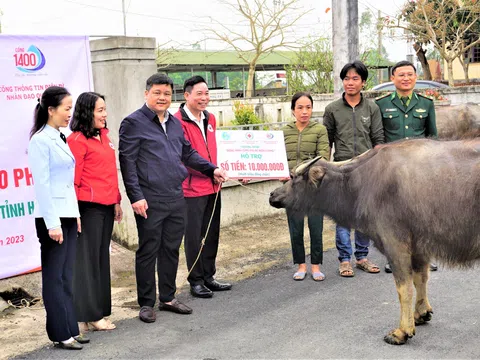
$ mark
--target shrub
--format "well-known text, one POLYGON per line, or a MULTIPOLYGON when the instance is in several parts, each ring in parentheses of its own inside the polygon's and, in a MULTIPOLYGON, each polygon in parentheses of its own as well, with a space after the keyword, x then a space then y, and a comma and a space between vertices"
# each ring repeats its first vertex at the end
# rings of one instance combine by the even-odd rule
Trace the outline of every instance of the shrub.
POLYGON ((243 103, 239 101, 234 101, 234 105, 233 107, 235 119, 232 122, 232 124, 237 125, 241 125, 258 124, 262 122, 255 113, 253 105, 243 103))

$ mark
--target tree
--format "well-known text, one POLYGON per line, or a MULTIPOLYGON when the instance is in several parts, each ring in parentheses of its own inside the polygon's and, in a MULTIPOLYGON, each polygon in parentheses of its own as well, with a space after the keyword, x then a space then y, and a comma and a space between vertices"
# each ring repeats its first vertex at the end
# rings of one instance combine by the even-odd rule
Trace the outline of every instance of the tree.
MULTIPOLYGON (((480 21, 477 17, 477 20, 469 31, 465 32, 463 39, 464 40, 461 44, 460 54, 461 54, 458 58, 463 68, 465 81, 468 83, 469 81, 469 74, 468 76, 469 65, 471 61, 472 52, 473 48, 469 46, 474 41, 479 38, 480 30, 480 21)), ((464 15, 462 11, 459 15, 459 22, 461 22, 464 15)))
POLYGON ((308 91, 314 93, 329 93, 333 92, 333 52, 331 48, 331 40, 327 38, 321 38, 310 42, 300 49, 296 55, 296 59, 292 60, 290 64, 285 67, 289 93, 292 94, 299 91, 308 91))
POLYGON ((454 85, 453 74, 453 61, 457 58, 463 58, 465 53, 480 43, 479 23, 480 9, 480 1, 474 0, 418 0, 407 2, 396 22, 392 21, 390 25, 396 27, 405 29, 413 34, 417 43, 422 44, 432 43, 434 47, 438 50, 441 56, 447 63, 449 83, 450 87, 454 85))
POLYGON ((172 47, 166 47, 170 42, 169 40, 168 42, 161 44, 157 44, 156 55, 156 59, 157 69, 166 67, 169 65, 172 58, 177 51, 177 50, 172 47))
MULTIPOLYGON (((360 60, 369 66, 377 66, 389 63, 388 56, 386 49, 382 44, 383 32, 383 20, 379 12, 376 18, 371 11, 367 10, 362 13, 359 20, 360 60)), ((375 76, 371 71, 371 75, 367 81, 366 88, 370 88, 375 83, 380 83, 382 80, 382 69, 378 69, 375 76)))
POLYGON ((427 54, 427 50, 425 49, 424 48, 420 42, 414 42, 413 45, 415 52, 420 63, 422 67, 423 72, 423 76, 425 80, 431 80, 433 79, 428 62, 426 52, 427 54))
POLYGON ((297 21, 309 12, 297 7, 299 0, 234 0, 221 0, 220 2, 229 8, 232 12, 240 17, 237 25, 245 25, 248 31, 235 30, 214 18, 211 18, 212 22, 217 24, 221 30, 210 28, 206 30, 220 40, 224 42, 231 47, 237 52, 238 57, 248 64, 248 75, 246 91, 246 96, 249 97, 253 96, 254 80, 256 65, 261 58, 277 49, 284 48, 298 48, 298 44, 291 38, 292 28, 297 21))

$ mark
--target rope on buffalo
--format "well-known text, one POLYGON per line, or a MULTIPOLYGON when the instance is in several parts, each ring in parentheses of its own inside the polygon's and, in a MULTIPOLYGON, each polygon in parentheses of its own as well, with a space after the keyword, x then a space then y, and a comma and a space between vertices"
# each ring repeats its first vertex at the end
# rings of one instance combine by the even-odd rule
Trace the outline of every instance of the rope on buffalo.
POLYGON ((271 193, 266 193, 252 188, 245 185, 241 182, 240 181, 231 179, 230 181, 234 181, 235 182, 239 185, 251 191, 259 193, 265 195, 269 196, 270 194, 271 193))
MULTIPOLYGON (((182 288, 186 283, 188 279, 188 277, 198 261, 201 255, 203 248, 205 244, 206 236, 207 238, 210 228, 211 222, 212 222, 216 207, 218 198, 222 184, 220 183, 218 186, 218 191, 217 189, 214 205, 206 231, 204 236, 201 241, 201 245, 199 251, 195 260, 192 266, 188 271, 186 276, 179 287, 180 288, 182 288)), ((248 187, 238 180, 230 179, 230 180, 247 189, 254 192, 269 196, 270 194, 248 187)))
POLYGON ((217 204, 218 198, 222 184, 220 183, 217 190, 213 208, 212 211, 205 234, 201 241, 201 245, 199 251, 195 260, 190 269, 189 268, 185 278, 179 287, 180 288, 182 288, 186 283, 191 272, 200 258, 203 248, 204 247, 206 238, 208 235, 215 211, 217 204))
POLYGON ((43 300, 41 297, 37 297, 30 300, 23 298, 20 301, 20 305, 17 305, 13 304, 11 300, 8 300, 7 303, 9 306, 15 309, 30 308, 28 309, 37 310, 42 309, 44 308, 43 304, 43 300), (33 306, 38 305, 36 304, 41 304, 40 306, 33 308, 33 306))

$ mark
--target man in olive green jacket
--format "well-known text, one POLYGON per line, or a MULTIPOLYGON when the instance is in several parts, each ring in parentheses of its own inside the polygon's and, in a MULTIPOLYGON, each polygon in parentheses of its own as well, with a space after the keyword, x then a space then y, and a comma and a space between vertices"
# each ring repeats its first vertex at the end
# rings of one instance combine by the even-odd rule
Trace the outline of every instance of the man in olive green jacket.
MULTIPOLYGON (((419 137, 437 137, 435 110, 433 101, 429 98, 413 92, 417 78, 415 66, 411 62, 405 61, 401 61, 393 66, 392 71, 391 79, 396 88, 396 92, 376 98, 376 102, 380 109, 382 116, 385 138, 387 143, 398 140, 419 137)), ((388 262, 385 266, 385 271, 391 274, 392 270, 388 262)), ((430 266, 431 271, 437 271, 437 265, 432 263, 430 266)))
MULTIPOLYGON (((384 142, 384 135, 379 108, 374 102, 364 98, 361 92, 368 77, 368 71, 364 64, 358 61, 344 65, 340 75, 345 91, 341 98, 327 105, 324 115, 324 124, 327 129, 330 145, 335 144, 334 161, 342 161, 350 159, 384 142)), ((336 229, 336 246, 339 253, 339 274, 343 277, 353 277, 354 273, 351 265, 352 249, 350 237, 350 230, 337 224, 336 229)), ((376 273, 380 271, 379 267, 367 259, 370 239, 362 233, 355 230, 355 254, 357 268, 370 273, 376 273)))

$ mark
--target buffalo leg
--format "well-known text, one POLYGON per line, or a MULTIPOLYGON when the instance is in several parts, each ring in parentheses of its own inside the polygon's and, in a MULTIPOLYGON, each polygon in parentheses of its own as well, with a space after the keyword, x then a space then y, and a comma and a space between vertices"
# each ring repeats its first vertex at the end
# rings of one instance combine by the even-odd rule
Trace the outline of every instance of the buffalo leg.
POLYGON ((426 324, 425 323, 431 320, 433 312, 432 308, 428 300, 427 293, 427 285, 429 274, 429 261, 419 261, 413 257, 412 261, 413 271, 413 280, 416 291, 416 299, 414 317, 416 325, 426 324))
POLYGON ((400 304, 400 323, 399 328, 393 330, 383 338, 387 343, 395 345, 401 345, 406 343, 408 339, 415 335, 415 325, 413 313, 413 280, 410 254, 404 249, 395 249, 399 251, 391 252, 397 256, 389 256, 389 260, 392 267, 395 282, 400 304))

